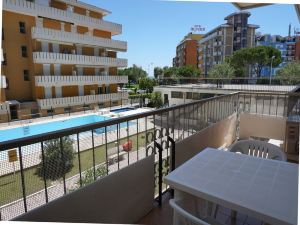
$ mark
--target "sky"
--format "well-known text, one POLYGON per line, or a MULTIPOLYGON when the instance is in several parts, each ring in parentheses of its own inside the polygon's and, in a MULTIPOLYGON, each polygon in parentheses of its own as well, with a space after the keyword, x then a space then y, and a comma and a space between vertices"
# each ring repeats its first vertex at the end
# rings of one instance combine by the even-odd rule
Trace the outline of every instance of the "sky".
MULTIPOLYGON (((141 67, 151 75, 153 75, 153 68, 157 66, 161 67, 166 66, 172 66, 172 59, 175 55, 176 51, 176 47, 186 34, 191 32, 191 28, 195 25, 200 25, 205 28, 204 33, 225 22, 224 17, 238 10, 230 3, 196 2, 179 2, 152 0, 82 0, 82 1, 110 11, 112 13, 103 18, 104 20, 122 24, 123 28, 122 34, 113 36, 113 39, 118 40, 127 41, 128 49, 126 53, 118 53, 118 57, 128 59, 128 66, 135 64, 141 67)), ((287 36, 289 23, 291 23, 293 28, 300 28, 299 22, 293 5, 274 5, 248 10, 252 14, 249 18, 249 23, 261 26, 257 31, 264 33, 287 36)))

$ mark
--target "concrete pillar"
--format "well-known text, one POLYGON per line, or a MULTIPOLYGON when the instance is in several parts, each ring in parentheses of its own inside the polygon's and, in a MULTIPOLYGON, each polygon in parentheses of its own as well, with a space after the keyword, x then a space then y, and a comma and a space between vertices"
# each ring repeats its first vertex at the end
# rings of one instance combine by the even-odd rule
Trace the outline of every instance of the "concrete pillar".
POLYGON ((71 25, 71 31, 72 33, 76 33, 76 27, 77 29, 76 25, 71 25))
POLYGON ((61 31, 62 31, 66 30, 64 29, 65 23, 63 22, 61 22, 61 31))

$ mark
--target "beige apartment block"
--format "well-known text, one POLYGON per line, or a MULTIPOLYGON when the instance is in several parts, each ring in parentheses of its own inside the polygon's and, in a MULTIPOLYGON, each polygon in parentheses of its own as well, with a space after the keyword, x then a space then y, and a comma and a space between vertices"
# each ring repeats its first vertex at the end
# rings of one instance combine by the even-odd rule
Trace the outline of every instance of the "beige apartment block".
POLYGON ((2 49, 3 54, 2 65, 0 109, 0 118, 2 122, 7 120, 31 118, 35 115, 43 116, 62 113, 67 110, 76 110, 98 106, 117 105, 129 97, 124 93, 118 93, 118 85, 129 82, 127 76, 117 76, 117 68, 127 67, 127 59, 117 58, 117 52, 127 52, 127 42, 113 39, 114 36, 122 33, 122 25, 104 20, 105 16, 111 13, 107 10, 75 0, 3 0, 2 49))
POLYGON ((255 30, 260 26, 247 23, 251 13, 244 11, 240 11, 242 12, 233 13, 225 17, 226 23, 222 24, 205 34, 203 38, 199 41, 198 54, 198 69, 199 67, 206 76, 209 70, 215 65, 223 62, 227 56, 232 55, 234 51, 244 48, 255 47, 255 30))

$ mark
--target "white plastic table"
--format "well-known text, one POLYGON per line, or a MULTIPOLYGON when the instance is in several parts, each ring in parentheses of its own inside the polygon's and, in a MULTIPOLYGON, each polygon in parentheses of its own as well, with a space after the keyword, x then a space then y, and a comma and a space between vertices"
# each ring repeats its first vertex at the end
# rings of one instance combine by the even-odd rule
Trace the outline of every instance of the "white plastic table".
POLYGON ((165 177, 165 182, 175 189, 175 198, 179 197, 181 192, 190 194, 196 197, 201 198, 237 211, 274 225, 297 224, 298 198, 298 165, 286 162, 271 160, 209 148, 207 148, 182 165, 165 177))

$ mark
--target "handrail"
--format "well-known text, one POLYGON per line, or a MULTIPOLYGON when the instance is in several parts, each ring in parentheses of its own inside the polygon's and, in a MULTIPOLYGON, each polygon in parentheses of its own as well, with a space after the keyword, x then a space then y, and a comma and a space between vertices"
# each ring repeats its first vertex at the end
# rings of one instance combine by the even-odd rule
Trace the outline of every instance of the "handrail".
POLYGON ((44 141, 51 139, 55 139, 64 136, 72 135, 74 134, 92 130, 96 129, 100 127, 104 127, 113 125, 132 120, 137 119, 143 118, 149 116, 161 114, 181 108, 195 105, 199 103, 203 103, 208 102, 212 100, 219 99, 230 96, 237 96, 238 93, 233 93, 231 94, 204 99, 184 104, 177 105, 166 108, 157 109, 152 111, 140 113, 139 114, 131 115, 113 119, 80 126, 71 128, 64 129, 57 131, 49 132, 45 133, 17 139, 1 142, 0 143, 0 152, 9 149, 32 144, 39 142, 44 141))
MULTIPOLYGON (((226 98, 230 96, 236 96, 237 98, 241 95, 248 95, 271 96, 269 95, 281 96, 288 100, 289 94, 276 93, 270 93, 268 92, 264 93, 258 92, 260 93, 240 92, 235 92, 230 94, 198 100, 192 102, 180 104, 172 106, 166 108, 162 108, 150 111, 122 117, 113 119, 80 126, 76 127, 68 128, 57 131, 50 132, 12 140, 0 142, 0 152, 9 149, 32 144, 39 142, 44 141, 51 139, 55 139, 60 137, 65 136, 71 135, 96 129, 101 127, 105 127, 133 120, 144 118, 150 116, 158 115, 179 109, 199 104, 200 103, 204 103, 219 99, 226 98)), ((284 116, 288 116, 289 112, 285 112, 284 116)), ((284 108, 287 106, 285 104, 284 108)), ((239 107, 238 105, 235 107, 239 107)))

